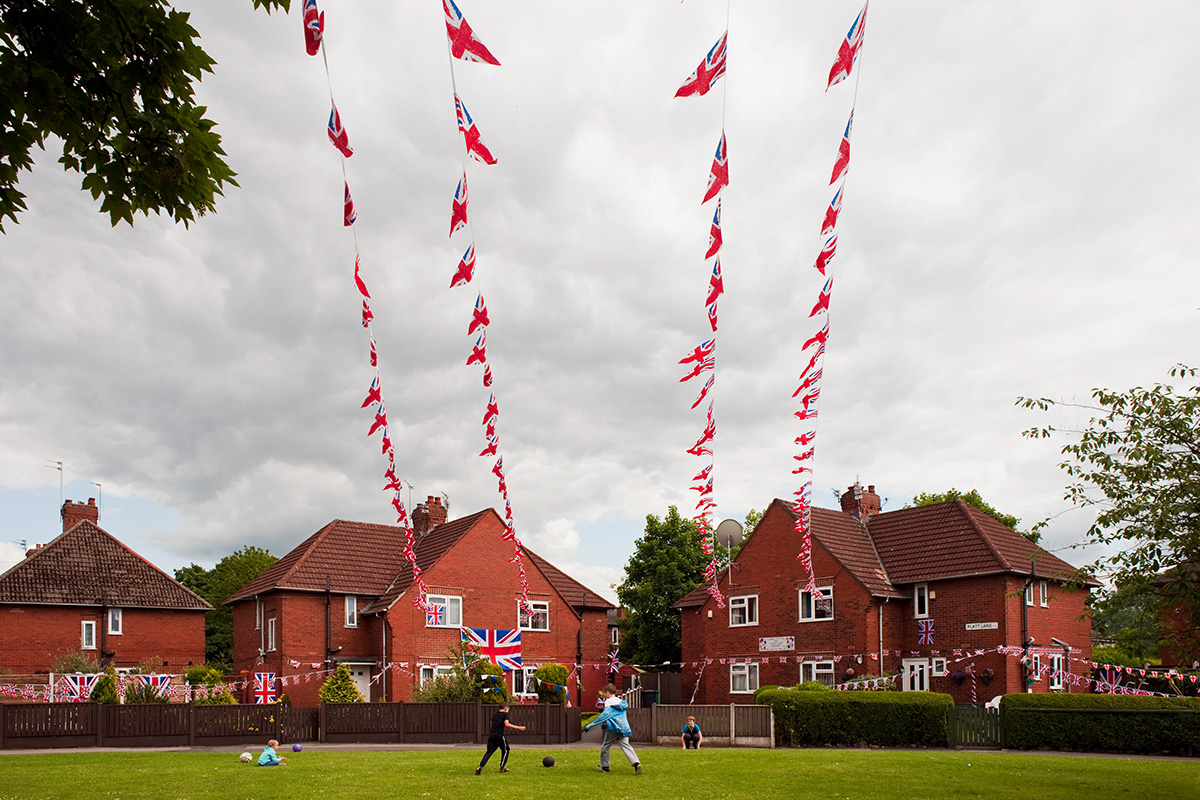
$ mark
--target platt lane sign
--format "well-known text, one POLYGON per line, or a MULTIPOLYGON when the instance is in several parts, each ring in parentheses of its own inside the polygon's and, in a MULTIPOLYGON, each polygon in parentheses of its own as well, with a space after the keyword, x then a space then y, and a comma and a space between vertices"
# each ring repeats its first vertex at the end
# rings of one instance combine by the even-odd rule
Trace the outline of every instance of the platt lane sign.
POLYGON ((965 630, 971 631, 976 630, 998 630, 998 622, 976 622, 974 623, 965 623, 965 630))

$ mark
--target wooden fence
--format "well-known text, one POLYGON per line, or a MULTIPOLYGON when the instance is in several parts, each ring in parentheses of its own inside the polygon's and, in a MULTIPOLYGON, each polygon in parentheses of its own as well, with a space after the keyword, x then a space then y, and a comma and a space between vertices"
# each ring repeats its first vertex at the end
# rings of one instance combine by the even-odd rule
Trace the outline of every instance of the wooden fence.
MULTIPOLYGON (((324 704, 321 708, 294 708, 278 705, 218 705, 166 704, 110 705, 95 703, 32 703, 0 705, 0 749, 95 747, 153 747, 243 745, 260 746, 271 738, 287 743, 310 741, 337 743, 481 743, 485 741, 496 706, 479 703, 433 704, 377 703, 324 704)), ((528 729, 508 736, 510 742, 524 744, 556 744, 580 740, 580 711, 557 705, 511 706, 511 721, 528 729)))
POLYGON ((724 746, 774 747, 774 723, 771 706, 762 705, 654 705, 649 708, 631 708, 626 711, 632 732, 631 741, 656 744, 677 745, 688 716, 694 716, 702 732, 705 744, 724 746))
POLYGON ((947 715, 949 747, 982 748, 1004 748, 1004 732, 1002 712, 999 708, 978 707, 959 705, 949 709, 947 715))

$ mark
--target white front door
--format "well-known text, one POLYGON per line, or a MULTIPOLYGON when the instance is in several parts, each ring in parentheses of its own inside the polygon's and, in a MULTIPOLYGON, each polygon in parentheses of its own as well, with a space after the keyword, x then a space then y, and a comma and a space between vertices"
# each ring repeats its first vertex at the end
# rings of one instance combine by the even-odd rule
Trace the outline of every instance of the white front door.
POLYGON ((370 689, 370 665, 362 665, 350 664, 349 667, 352 678, 356 687, 367 702, 371 702, 370 689))
POLYGON ((902 665, 903 691, 927 691, 930 668, 928 660, 920 659, 904 659, 902 665))

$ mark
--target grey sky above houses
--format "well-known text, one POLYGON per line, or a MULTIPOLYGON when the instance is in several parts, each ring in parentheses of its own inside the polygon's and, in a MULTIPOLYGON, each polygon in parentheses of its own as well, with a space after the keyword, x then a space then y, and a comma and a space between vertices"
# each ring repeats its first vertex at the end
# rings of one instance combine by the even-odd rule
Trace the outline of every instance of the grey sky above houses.
POLYGON ((102 527, 167 571, 254 544, 280 556, 333 518, 392 523, 378 441, 360 404, 373 377, 353 274, 356 239, 373 302, 380 368, 399 468, 415 501, 446 493, 453 517, 501 504, 480 425, 487 397, 465 333, 478 290, 489 305, 488 351, 501 413, 498 427, 518 533, 528 547, 609 597, 648 515, 695 505, 689 481, 704 462, 686 454, 705 424, 678 360, 711 334, 704 311, 711 204, 699 205, 722 126, 727 134, 731 181, 723 196, 723 276, 716 381, 715 499, 720 520, 792 495, 801 345, 817 328, 807 315, 824 280, 813 270, 835 154, 852 104, 856 106, 815 443, 814 502, 836 508, 835 493, 861 478, 897 509, 918 492, 972 488, 1028 525, 1051 516, 1044 543, 1075 564, 1091 553, 1069 550, 1092 521, 1085 511, 1065 512, 1058 440, 1026 441, 1020 431, 1051 420, 1068 429, 1087 415, 1062 409, 1051 418, 1013 406, 1021 394, 1085 402, 1094 386, 1120 389, 1167 380, 1172 364, 1198 362, 1200 214, 1198 5, 1186 2, 872 2, 858 74, 825 92, 826 73, 860 3, 637 0, 583 4, 530 0, 458 5, 502 67, 454 62, 457 89, 499 164, 467 163, 472 228, 447 239, 452 194, 463 169, 440 1, 322 2, 333 94, 356 153, 344 165, 359 215, 352 234, 342 226, 342 160, 324 134, 330 101, 322 59, 305 55, 299 10, 267 16, 245 0, 181 3, 218 67, 198 87, 240 183, 189 229, 156 216, 113 229, 50 144, 22 183, 30 208, 2 238, 4 343, 0 350, 0 568, 20 557, 15 541, 46 542, 58 533, 59 459, 73 500, 103 492, 102 527), (675 100, 674 92, 727 27, 728 74, 710 95, 675 100), (454 267, 473 237, 479 266, 471 286, 447 289, 454 267))

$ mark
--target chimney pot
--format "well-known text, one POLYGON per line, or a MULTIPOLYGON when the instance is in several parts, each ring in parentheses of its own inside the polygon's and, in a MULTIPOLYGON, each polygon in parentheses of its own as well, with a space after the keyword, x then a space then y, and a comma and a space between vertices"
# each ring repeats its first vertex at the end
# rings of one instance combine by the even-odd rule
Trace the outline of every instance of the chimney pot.
POLYGON ((74 502, 68 499, 64 501, 60 514, 63 522, 63 532, 65 532, 80 522, 86 520, 98 525, 99 517, 99 509, 92 497, 87 504, 74 502))
POLYGON ((875 493, 875 485, 868 485, 865 492, 860 482, 856 481, 854 485, 850 486, 846 492, 842 494, 840 499, 843 512, 848 513, 864 522, 870 517, 880 513, 881 507, 880 497, 875 493))

